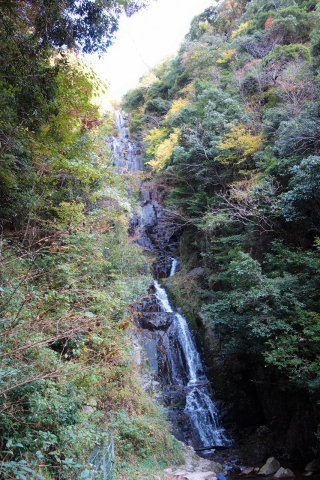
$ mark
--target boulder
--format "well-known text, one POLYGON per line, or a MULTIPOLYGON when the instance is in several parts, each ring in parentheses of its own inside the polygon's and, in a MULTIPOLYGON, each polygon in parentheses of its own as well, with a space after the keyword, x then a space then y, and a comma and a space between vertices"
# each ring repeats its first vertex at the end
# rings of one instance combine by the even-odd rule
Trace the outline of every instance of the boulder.
POLYGON ((254 471, 254 467, 247 467, 241 471, 240 475, 246 475, 250 474, 254 471))
POLYGON ((179 469, 177 470, 172 474, 178 477, 181 476, 183 476, 189 473, 190 472, 188 472, 184 469, 179 469))
POLYGON ((164 398, 162 393, 156 393, 152 395, 152 401, 157 404, 165 405, 164 398))
POLYGON ((169 391, 164 394, 164 400, 166 405, 168 406, 175 407, 180 406, 184 408, 186 403, 186 395, 182 392, 173 391, 169 391))
POLYGON ((153 313, 160 312, 160 306, 158 305, 156 295, 152 292, 148 297, 144 297, 141 302, 140 309, 137 311, 139 312, 143 315, 149 312, 153 313))
POLYGON ((147 329, 152 331, 157 330, 166 330, 171 324, 173 320, 173 314, 164 312, 148 312, 141 315, 139 319, 139 322, 142 328, 147 329))
POLYGON ((259 475, 263 475, 266 476, 274 474, 279 470, 281 466, 279 462, 273 457, 270 457, 263 466, 258 473, 259 475))
POLYGON ((306 471, 315 472, 320 470, 320 465, 319 460, 315 459, 308 463, 308 464, 305 468, 306 471))
POLYGON ((293 477, 295 476, 293 472, 289 469, 286 469, 282 467, 280 467, 280 469, 275 473, 274 477, 278 479, 281 478, 288 478, 293 477))

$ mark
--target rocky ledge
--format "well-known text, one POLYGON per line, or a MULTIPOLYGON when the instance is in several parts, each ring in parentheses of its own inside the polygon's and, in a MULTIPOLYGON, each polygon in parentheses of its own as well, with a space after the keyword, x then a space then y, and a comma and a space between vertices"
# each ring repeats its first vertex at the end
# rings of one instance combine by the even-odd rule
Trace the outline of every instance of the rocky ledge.
POLYGON ((194 449, 190 446, 186 446, 181 442, 182 447, 183 445, 185 463, 184 465, 176 466, 164 470, 164 476, 165 480, 217 480, 218 475, 221 470, 221 465, 212 461, 201 458, 196 454, 194 449))
POLYGON ((139 318, 139 323, 142 328, 147 329, 152 331, 157 330, 165 330, 172 324, 174 313, 158 312, 148 312, 143 314, 139 318))

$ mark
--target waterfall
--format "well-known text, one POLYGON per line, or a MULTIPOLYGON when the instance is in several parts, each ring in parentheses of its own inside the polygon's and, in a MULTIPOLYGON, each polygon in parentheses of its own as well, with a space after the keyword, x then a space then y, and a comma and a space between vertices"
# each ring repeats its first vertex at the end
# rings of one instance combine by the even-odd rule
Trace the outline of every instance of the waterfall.
MULTIPOLYGON (((175 313, 173 322, 170 328, 170 333, 175 333, 174 337, 177 337, 184 356, 187 367, 189 380, 187 385, 191 385, 198 382, 202 376, 203 368, 199 354, 192 340, 189 328, 184 317, 178 313, 175 313)), ((156 296, 159 301, 162 312, 173 312, 166 292, 155 279, 154 284, 156 291, 156 296)))
MULTIPOLYGON (((192 434, 192 443, 199 448, 203 449, 207 447, 210 449, 215 446, 226 446, 231 443, 220 424, 217 409, 210 397, 208 389, 209 382, 204 370, 199 353, 194 342, 186 320, 170 303, 165 289, 160 286, 156 279, 154 283, 156 303, 154 312, 160 311, 172 315, 170 325, 160 333, 154 333, 156 339, 161 338, 161 345, 165 352, 164 371, 165 384, 177 392, 185 401, 184 414, 189 420, 188 427, 192 434)), ((159 192, 148 189, 142 190, 145 200, 141 202, 142 210, 142 217, 133 219, 131 223, 132 232, 139 232, 143 235, 140 240, 144 247, 157 252, 161 276, 165 276, 170 271, 169 277, 175 276, 179 260, 171 256, 171 266, 167 261, 168 243, 171 239, 171 235, 164 234, 159 226, 159 219, 162 214, 160 196, 159 192), (158 240, 162 238, 162 242, 158 240)), ((128 130, 121 111, 117 110, 114 115, 119 134, 119 137, 112 137, 114 164, 127 171, 135 172, 142 169, 140 149, 136 142, 129 141, 128 130)), ((177 240, 173 240, 168 250, 172 252, 177 248, 177 240)))
POLYGON ((116 110, 114 113, 115 120, 117 128, 119 132, 119 136, 121 139, 128 138, 128 132, 126 127, 125 126, 124 118, 119 110, 116 110))
POLYGON ((188 413, 191 423, 193 429, 203 447, 218 446, 226 446, 230 444, 230 442, 226 437, 223 429, 220 425, 217 410, 209 395, 208 390, 204 387, 202 388, 193 388, 186 398, 186 404, 185 411, 188 413))
POLYGON ((135 172, 143 169, 142 165, 141 152, 138 144, 129 140, 128 130, 126 126, 125 121, 122 114, 118 109, 114 113, 115 122, 119 133, 119 137, 112 137, 113 159, 114 157, 113 163, 117 166, 128 171, 135 172))
MULTIPOLYGON (((207 387, 209 382, 205 374, 201 359, 191 335, 187 322, 184 316, 174 311, 170 303, 166 292, 155 279, 154 282, 156 297, 162 312, 170 312, 174 314, 173 321, 167 332, 167 338, 163 340, 167 350, 171 373, 171 381, 173 385, 181 385, 185 386, 187 390, 185 412, 189 417, 193 433, 193 437, 195 441, 201 448, 219 446, 228 446, 231 442, 225 435, 224 430, 220 425, 217 409, 210 397, 207 387), (180 371, 186 371, 186 376, 182 375, 180 371), (175 346, 174 353, 171 354, 173 347, 173 342, 175 346)), ((172 264, 170 276, 174 275, 177 264, 177 259, 172 259, 172 264)))
POLYGON ((170 272, 169 277, 173 276, 176 272, 177 264, 178 266, 178 261, 174 258, 172 258, 172 263, 170 272))
POLYGON ((172 308, 171 308, 167 294, 165 290, 161 287, 157 281, 158 280, 154 280, 154 284, 156 291, 156 296, 160 304, 161 310, 164 312, 173 312, 172 308))

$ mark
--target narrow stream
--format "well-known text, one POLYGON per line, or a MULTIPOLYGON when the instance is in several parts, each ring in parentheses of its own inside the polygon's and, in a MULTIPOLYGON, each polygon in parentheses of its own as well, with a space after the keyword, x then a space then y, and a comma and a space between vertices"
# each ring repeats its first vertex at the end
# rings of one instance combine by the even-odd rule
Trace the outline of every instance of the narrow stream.
MULTIPOLYGON (((156 253, 158 258, 154 268, 154 281, 149 295, 140 312, 140 324, 154 344, 158 365, 156 373, 163 389, 163 404, 168 406, 170 419, 173 425, 173 433, 181 440, 193 445, 196 449, 211 450, 215 447, 227 446, 231 444, 220 424, 218 411, 211 397, 210 383, 207 377, 198 351, 186 320, 170 302, 166 291, 159 283, 157 279, 175 275, 179 261, 171 255, 179 243, 176 226, 163 226, 164 207, 161 201, 163 195, 156 186, 142 186, 143 201, 140 203, 142 214, 134 217, 131 222, 130 233, 144 249, 156 253)), ((135 172, 142 169, 142 165, 139 145, 128 140, 128 133, 123 116, 120 111, 115 111, 115 120, 120 135, 111 139, 113 148, 114 164, 128 171, 135 172)))

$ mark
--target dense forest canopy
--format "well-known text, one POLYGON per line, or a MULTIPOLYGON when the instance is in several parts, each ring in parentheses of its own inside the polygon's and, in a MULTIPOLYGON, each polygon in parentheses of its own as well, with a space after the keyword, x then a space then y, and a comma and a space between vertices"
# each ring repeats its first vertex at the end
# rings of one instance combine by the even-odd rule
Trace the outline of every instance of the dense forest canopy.
MULTIPOLYGON (((153 68, 153 80, 145 82, 125 95, 123 105, 131 115, 131 134, 145 141, 144 159, 148 169, 171 189, 167 201, 168 212, 183 228, 182 259, 187 268, 201 265, 206 270, 198 284, 198 301, 188 317, 195 318, 200 307, 222 345, 221 353, 231 355, 251 355, 282 375, 282 382, 288 389, 305 388, 318 399, 320 393, 319 368, 320 262, 320 219, 319 215, 320 187, 319 125, 320 3, 316 0, 226 0, 195 18, 177 56, 153 68)), ((187 288, 181 275, 180 289, 187 288)))

